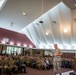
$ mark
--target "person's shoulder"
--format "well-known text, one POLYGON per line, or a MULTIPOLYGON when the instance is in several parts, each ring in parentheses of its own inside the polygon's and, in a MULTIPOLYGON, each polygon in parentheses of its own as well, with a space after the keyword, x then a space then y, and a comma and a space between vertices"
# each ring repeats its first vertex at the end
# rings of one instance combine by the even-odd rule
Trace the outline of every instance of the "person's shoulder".
POLYGON ((58 49, 59 51, 63 51, 59 48, 58 49))

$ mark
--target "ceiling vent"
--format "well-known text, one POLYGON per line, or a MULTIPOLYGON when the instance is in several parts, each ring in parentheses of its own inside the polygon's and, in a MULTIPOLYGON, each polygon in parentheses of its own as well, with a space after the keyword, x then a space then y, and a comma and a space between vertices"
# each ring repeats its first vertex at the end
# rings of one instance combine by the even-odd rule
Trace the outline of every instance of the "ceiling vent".
POLYGON ((39 21, 39 23, 43 23, 43 21, 39 21))
POLYGON ((56 21, 52 21, 52 23, 56 24, 56 21))

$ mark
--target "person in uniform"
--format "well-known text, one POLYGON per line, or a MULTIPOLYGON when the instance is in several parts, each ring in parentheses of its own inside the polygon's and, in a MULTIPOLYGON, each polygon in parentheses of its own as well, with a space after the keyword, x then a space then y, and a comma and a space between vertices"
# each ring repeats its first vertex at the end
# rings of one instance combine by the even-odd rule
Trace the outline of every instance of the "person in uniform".
POLYGON ((3 65, 3 61, 0 55, 0 75, 2 75, 2 71, 3 65))
POLYGON ((9 66, 8 57, 6 56, 3 61, 3 73, 7 75, 8 75, 9 70, 9 66))
POLYGON ((54 75, 56 75, 58 73, 61 75, 61 59, 62 53, 61 49, 59 49, 57 44, 54 44, 54 48, 55 48, 53 56, 53 71, 54 75))
POLYGON ((23 57, 21 56, 19 61, 18 62, 18 67, 22 74, 22 70, 24 70, 24 73, 28 73, 26 71, 26 65, 23 60, 23 57))

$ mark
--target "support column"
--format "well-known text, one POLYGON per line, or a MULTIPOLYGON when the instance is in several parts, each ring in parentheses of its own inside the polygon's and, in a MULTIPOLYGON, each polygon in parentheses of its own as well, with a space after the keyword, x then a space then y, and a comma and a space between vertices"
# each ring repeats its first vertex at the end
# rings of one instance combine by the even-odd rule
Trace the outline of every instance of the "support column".
POLYGON ((0 55, 2 52, 2 45, 0 45, 0 55))
POLYGON ((22 55, 25 55, 25 52, 23 47, 22 50, 22 55))
POLYGON ((30 56, 34 55, 33 54, 32 48, 30 48, 30 56))

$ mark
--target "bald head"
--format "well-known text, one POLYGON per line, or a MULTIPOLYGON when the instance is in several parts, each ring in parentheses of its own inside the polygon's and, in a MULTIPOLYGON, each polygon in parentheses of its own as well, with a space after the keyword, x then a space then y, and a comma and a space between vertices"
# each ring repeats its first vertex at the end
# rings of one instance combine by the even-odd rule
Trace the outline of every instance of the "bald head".
POLYGON ((54 44, 54 48, 57 49, 58 47, 58 45, 56 44, 54 44))

